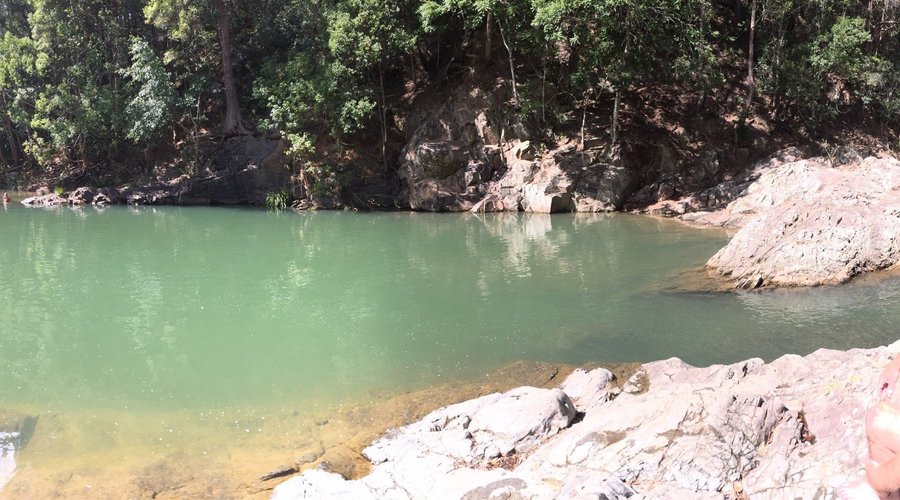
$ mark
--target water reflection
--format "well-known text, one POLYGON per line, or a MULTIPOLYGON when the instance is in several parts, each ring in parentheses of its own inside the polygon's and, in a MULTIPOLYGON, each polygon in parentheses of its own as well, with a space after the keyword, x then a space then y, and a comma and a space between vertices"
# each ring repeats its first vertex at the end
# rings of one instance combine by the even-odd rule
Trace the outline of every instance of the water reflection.
POLYGON ((0 228, 0 399, 52 405, 200 408, 278 400, 320 402, 406 388, 489 369, 520 358, 564 362, 652 360, 676 355, 697 364, 807 352, 819 346, 838 347, 877 345, 892 340, 900 296, 893 285, 858 286, 782 294, 691 294, 658 291, 685 270, 702 264, 724 241, 721 235, 689 229, 667 221, 627 216, 491 214, 480 215, 311 213, 278 215, 240 210, 111 207, 105 210, 9 210, 0 228))
POLYGON ((119 458, 138 448, 155 456, 179 450, 219 450, 218 457, 253 440, 298 449, 312 438, 297 435, 296 415, 303 410, 419 388, 434 382, 465 378, 520 359, 575 363, 653 360, 677 355, 694 364, 728 362, 757 356, 769 359, 788 352, 805 353, 820 347, 866 347, 892 342, 900 316, 900 280, 803 291, 764 293, 681 293, 673 286, 685 270, 699 266, 724 243, 723 235, 694 230, 666 221, 618 215, 492 215, 308 213, 279 215, 247 210, 136 208, 29 210, 13 206, 0 219, 0 403, 8 407, 26 407, 62 435, 79 439, 46 439, 33 452, 42 457, 81 455, 80 440, 119 458), (258 408, 282 408, 277 423, 263 417, 258 408))

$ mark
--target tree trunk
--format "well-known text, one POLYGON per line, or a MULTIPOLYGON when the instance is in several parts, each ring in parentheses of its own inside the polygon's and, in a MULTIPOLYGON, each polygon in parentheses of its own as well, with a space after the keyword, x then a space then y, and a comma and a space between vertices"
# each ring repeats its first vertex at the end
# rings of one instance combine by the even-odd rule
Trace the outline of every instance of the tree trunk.
POLYGON ((10 148, 13 166, 18 166, 22 161, 22 155, 21 146, 15 129, 8 115, 5 118, 5 127, 7 132, 10 148))
POLYGON ((484 56, 485 62, 489 64, 491 62, 492 48, 493 43, 492 40, 492 32, 493 16, 491 12, 488 12, 486 17, 485 32, 485 39, 484 56))
POLYGON ((613 145, 618 142, 618 126, 620 106, 620 97, 621 93, 618 87, 615 90, 615 92, 612 121, 611 132, 611 142, 613 145))
POLYGON ((582 101, 582 118, 580 132, 580 150, 583 152, 585 148, 585 140, 586 120, 588 101, 586 92, 582 101))
POLYGON ((381 118, 382 140, 382 155, 383 165, 387 167, 386 151, 387 141, 386 114, 386 107, 382 64, 379 62, 379 79, 381 99, 381 118))
MULTIPOLYGON (((779 27, 779 35, 773 59, 774 63, 773 66, 777 84, 777 88, 781 89, 782 75, 782 52, 784 45, 785 32, 786 30, 785 22, 782 20, 779 27)), ((778 118, 780 113, 781 99, 781 92, 774 92, 772 99, 772 109, 770 117, 774 120, 778 118)))
POLYGON ((6 130, 10 147, 11 154, 11 158, 13 166, 17 166, 21 163, 23 155, 21 144, 18 137, 17 131, 9 116, 8 107, 5 95, 0 92, 0 111, 2 111, 4 122, 4 126, 6 130))
POLYGON ((748 75, 747 79, 748 93, 744 108, 739 117, 738 123, 739 127, 743 127, 751 107, 755 92, 754 63, 754 44, 756 21, 757 0, 751 0, 751 15, 749 36, 748 49, 748 75))
POLYGON ((541 126, 544 127, 546 126, 546 84, 547 72, 546 59, 542 57, 541 59, 542 63, 541 86, 541 126))
POLYGON ((873 24, 873 14, 874 0, 868 0, 866 9, 867 11, 867 15, 865 21, 865 29, 871 33, 872 33, 873 24))
POLYGON ((504 33, 504 29, 502 23, 498 20, 498 24, 501 37, 503 43, 508 53, 509 64, 511 76, 513 98, 515 106, 518 106, 519 102, 516 86, 516 82, 514 66, 513 53, 507 41, 504 33))
POLYGON ((242 135, 247 133, 243 126, 237 90, 234 77, 232 55, 231 26, 231 15, 228 11, 227 6, 221 1, 216 1, 217 28, 220 45, 222 62, 223 80, 225 95, 226 112, 223 124, 223 132, 224 136, 242 135))

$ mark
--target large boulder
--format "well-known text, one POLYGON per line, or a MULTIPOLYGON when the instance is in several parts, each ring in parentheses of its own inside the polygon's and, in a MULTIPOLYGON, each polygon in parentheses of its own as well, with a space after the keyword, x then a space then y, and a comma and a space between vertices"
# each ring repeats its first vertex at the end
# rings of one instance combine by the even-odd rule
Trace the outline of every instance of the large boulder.
POLYGON ((745 195, 735 200, 718 216, 725 224, 742 226, 729 243, 708 261, 707 266, 743 288, 754 288, 767 285, 810 286, 845 282, 860 273, 893 267, 900 258, 900 200, 895 195, 900 189, 900 162, 893 158, 869 158, 855 164, 834 168, 822 159, 803 160, 785 164, 767 171, 748 187, 745 195))
POLYGON ((569 426, 576 415, 576 410, 568 396, 559 389, 542 389, 530 387, 521 387, 502 394, 493 394, 437 410, 416 423, 377 441, 363 452, 375 464, 403 459, 412 449, 422 456, 436 453, 449 455, 454 459, 475 465, 485 460, 529 451, 547 437, 569 426))
POLYGON ((525 481, 496 466, 498 460, 513 460, 532 451, 546 440, 569 426, 576 417, 576 411, 570 399, 561 390, 521 387, 502 394, 492 394, 437 410, 415 423, 388 433, 362 452, 375 466, 371 474, 358 481, 344 481, 340 476, 319 471, 309 471, 276 487, 273 498, 322 498, 337 495, 350 495, 356 498, 488 498, 500 492, 518 492, 528 487, 525 481))
POLYGON ((574 202, 571 194, 554 188, 551 184, 527 184, 521 187, 522 194, 521 205, 526 212, 543 213, 549 213, 570 212, 574 210, 574 202))
POLYGON ((422 171, 425 176, 438 179, 444 179, 455 173, 467 165, 469 154, 467 146, 463 141, 452 141, 440 142, 427 142, 416 145, 415 150, 408 153, 407 160, 416 164, 415 166, 422 171))
POLYGON ((615 378, 609 370, 601 368, 588 371, 579 367, 570 374, 560 387, 572 400, 578 410, 584 411, 593 406, 607 402, 610 395, 610 387, 615 378))
POLYGON ((83 205, 92 203, 96 194, 95 190, 89 187, 80 187, 67 194, 67 198, 70 205, 83 205))
POLYGON ((22 204, 29 207, 49 207, 67 205, 69 203, 68 199, 55 193, 49 193, 26 198, 21 201, 22 204))

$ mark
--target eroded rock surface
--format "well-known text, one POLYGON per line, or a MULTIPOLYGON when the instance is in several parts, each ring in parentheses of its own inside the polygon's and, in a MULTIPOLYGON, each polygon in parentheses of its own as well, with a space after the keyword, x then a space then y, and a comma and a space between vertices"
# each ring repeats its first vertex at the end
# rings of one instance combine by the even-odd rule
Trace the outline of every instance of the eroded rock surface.
POLYGON ((438 410, 415 423, 388 433, 364 452, 375 465, 371 474, 354 482, 321 470, 310 470, 276 487, 273 499, 340 497, 359 498, 730 498, 738 491, 753 498, 832 498, 846 483, 862 477, 867 445, 864 432, 864 414, 879 372, 900 347, 899 341, 888 348, 842 351, 821 350, 802 358, 791 354, 767 364, 757 359, 696 369, 674 358, 644 365, 628 380, 617 385, 607 370, 577 371, 562 384, 572 398, 563 391, 522 388, 502 394, 494 394, 438 410), (576 399, 580 415, 576 418, 571 399, 576 399))
POLYGON ((859 162, 834 168, 821 158, 788 162, 766 170, 746 188, 745 193, 719 212, 686 216, 689 221, 740 228, 731 241, 708 261, 707 265, 742 288, 755 288, 768 285, 791 286, 811 286, 844 282, 861 273, 896 266, 900 257, 900 196, 900 162, 893 158, 869 157, 859 162))
POLYGON ((400 156, 398 173, 402 184, 401 203, 415 210, 436 211, 467 211, 482 212, 521 211, 541 213, 572 212, 606 212, 618 209, 640 181, 640 173, 627 166, 620 151, 604 142, 581 148, 573 141, 564 141, 550 148, 538 143, 504 102, 503 88, 488 92, 477 89, 471 91, 457 91, 437 110, 419 120, 400 156))
POLYGON ((737 209, 733 210, 726 209, 730 203, 748 194, 749 189, 763 174, 788 163, 796 162, 803 158, 803 153, 796 148, 787 148, 755 163, 751 167, 720 183, 676 199, 667 198, 643 208, 642 212, 670 217, 679 217, 684 221, 696 224, 736 228, 742 226, 748 217, 754 214, 737 209))

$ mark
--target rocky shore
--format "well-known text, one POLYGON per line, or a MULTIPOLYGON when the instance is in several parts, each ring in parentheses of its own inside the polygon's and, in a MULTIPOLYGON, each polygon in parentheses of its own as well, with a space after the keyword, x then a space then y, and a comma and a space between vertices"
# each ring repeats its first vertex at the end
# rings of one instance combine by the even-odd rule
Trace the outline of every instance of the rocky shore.
POLYGON ((707 267, 739 288, 751 289, 767 286, 813 286, 843 283, 862 273, 892 268, 900 262, 900 200, 896 195, 900 190, 900 161, 890 156, 854 158, 839 166, 825 157, 802 159, 796 150, 787 150, 759 163, 739 176, 715 187, 677 200, 667 200, 648 207, 647 212, 676 217, 695 225, 722 227, 736 231, 730 242, 707 262, 707 267))
POLYGON ((820 350, 805 357, 787 355, 767 364, 759 359, 695 369, 675 358, 643 365, 626 380, 618 380, 607 369, 577 370, 557 388, 522 387, 442 408, 409 425, 388 432, 362 452, 373 463, 371 473, 354 481, 322 469, 309 469, 274 489, 273 499, 324 498, 716 498, 833 498, 851 481, 864 477, 863 460, 867 452, 864 417, 875 390, 873 385, 882 369, 900 349, 900 340, 889 347, 843 351, 820 350))
MULTIPOLYGON (((554 150, 522 138, 528 134, 501 127, 508 117, 491 115, 497 107, 486 93, 457 95, 441 109, 421 119, 401 157, 398 174, 402 188, 393 205, 423 211, 466 211, 477 212, 522 211, 535 213, 633 211, 676 218, 702 227, 722 227, 736 232, 732 240, 706 263, 712 273, 739 288, 751 289, 770 286, 813 286, 846 282, 859 274, 895 267, 900 261, 900 200, 895 195, 900 189, 900 161, 886 153, 864 158, 852 151, 835 157, 808 157, 797 148, 787 148, 709 187, 693 189, 678 197, 655 172, 668 170, 666 154, 652 155, 611 148, 602 143, 581 146, 571 141, 561 141, 554 150), (652 175, 640 172, 644 161, 658 162, 652 175)), ((274 160, 256 161, 270 166, 216 174, 199 180, 183 175, 142 186, 94 189, 86 186, 60 195, 46 190, 21 202, 29 206, 143 204, 234 204, 259 203, 276 178, 268 175, 274 160)), ((305 208, 345 208, 340 199, 326 199, 302 200, 297 206, 305 208)), ((710 183, 723 169, 714 165, 707 176, 695 171, 700 186, 710 183)), ((248 149, 259 157, 278 155, 272 145, 248 149)), ((248 162, 251 155, 243 151, 232 163, 248 162)))

